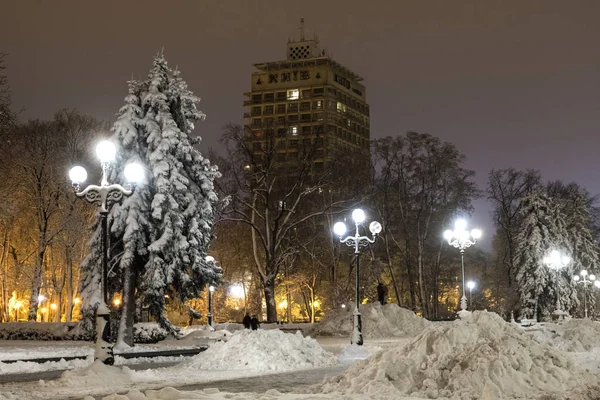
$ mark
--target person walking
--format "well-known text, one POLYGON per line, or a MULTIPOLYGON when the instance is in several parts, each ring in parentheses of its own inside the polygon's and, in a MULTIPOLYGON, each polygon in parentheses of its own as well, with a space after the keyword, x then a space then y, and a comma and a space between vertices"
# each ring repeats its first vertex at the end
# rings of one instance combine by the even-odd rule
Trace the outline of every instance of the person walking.
POLYGON ((249 314, 246 314, 244 318, 243 319, 243 324, 245 329, 250 329, 251 325, 251 318, 249 314))
POLYGON ((260 325, 259 323, 256 315, 253 315, 251 319, 251 329, 253 330, 257 330, 260 325))

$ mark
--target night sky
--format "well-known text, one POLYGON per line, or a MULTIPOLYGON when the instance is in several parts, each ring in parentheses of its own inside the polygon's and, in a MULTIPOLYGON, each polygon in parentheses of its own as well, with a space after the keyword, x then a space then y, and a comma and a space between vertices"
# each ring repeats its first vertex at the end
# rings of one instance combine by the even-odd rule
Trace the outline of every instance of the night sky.
MULTIPOLYGON (((484 189, 490 168, 539 168, 546 179, 576 180, 594 193, 600 193, 600 181, 598 177, 600 68, 600 1, 479 1, 284 0, 108 1, 36 1, 0 0, 0 52, 10 53, 6 60, 15 108, 25 108, 21 118, 50 118, 58 108, 74 108, 103 120, 113 120, 127 92, 126 82, 131 76, 145 78, 153 57, 161 48, 172 66, 178 65, 192 90, 203 99, 199 106, 207 115, 207 120, 196 127, 206 146, 216 147, 223 124, 242 121, 244 93, 250 89, 251 64, 284 59, 287 37, 299 37, 299 18, 305 17, 307 36, 316 33, 332 57, 365 78, 371 113, 371 131, 374 138, 411 131, 429 133, 455 144, 468 158, 467 166, 477 171, 476 182, 484 189)), ((492 236, 488 205, 479 200, 472 224, 482 226, 489 241, 492 236)))

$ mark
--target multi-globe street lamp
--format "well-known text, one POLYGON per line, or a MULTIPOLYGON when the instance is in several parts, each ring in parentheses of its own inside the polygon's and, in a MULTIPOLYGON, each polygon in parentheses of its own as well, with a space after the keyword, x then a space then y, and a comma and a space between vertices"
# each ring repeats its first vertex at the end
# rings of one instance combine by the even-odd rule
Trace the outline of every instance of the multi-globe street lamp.
POLYGON ((467 287, 469 290, 469 299, 468 299, 471 310, 473 310, 472 295, 472 290, 475 288, 476 284, 474 281, 470 280, 467 283, 467 287))
POLYGON ((467 300, 465 292, 465 280, 464 257, 464 253, 465 249, 475 244, 481 236, 481 231, 478 229, 473 229, 470 231, 466 231, 467 223, 464 219, 460 219, 455 222, 455 226, 454 230, 446 230, 444 233, 444 237, 450 245, 460 250, 461 258, 462 286, 462 295, 460 303, 461 310, 463 311, 467 310, 467 300))
POLYGON ((142 166, 136 163, 128 164, 123 171, 130 186, 129 190, 118 184, 109 184, 108 179, 109 166, 115 161, 116 151, 114 144, 109 141, 102 141, 97 145, 96 153, 101 163, 102 177, 100 186, 94 185, 89 185, 81 191, 80 186, 87 178, 87 171, 82 166, 75 166, 68 172, 77 197, 83 198, 90 203, 98 205, 100 209, 99 216, 101 227, 102 266, 101 285, 102 298, 98 305, 96 312, 96 327, 97 335, 96 339, 95 358, 108 365, 112 365, 114 361, 113 346, 110 342, 110 328, 107 286, 108 262, 108 237, 107 217, 113 204, 118 203, 125 196, 130 196, 133 192, 135 185, 143 179, 144 174, 142 166))
POLYGON ((382 227, 380 223, 376 221, 372 221, 368 227, 373 237, 365 236, 361 236, 359 230, 359 226, 364 222, 366 217, 364 211, 360 209, 355 209, 352 213, 352 218, 355 224, 355 234, 343 237, 347 230, 346 226, 344 222, 337 222, 333 228, 335 234, 340 237, 340 242, 345 244, 350 247, 354 247, 354 251, 356 262, 356 295, 355 308, 353 314, 353 331, 350 344, 363 345, 362 326, 362 321, 359 309, 360 299, 360 250, 370 244, 374 243, 377 236, 381 231, 382 227))
POLYGON ((581 270, 579 275, 574 275, 573 280, 578 284, 582 284, 584 287, 584 318, 588 318, 587 295, 587 289, 588 285, 596 284, 596 276, 593 274, 588 274, 588 271, 584 269, 585 270, 581 270))
POLYGON ((555 315, 560 316, 566 314, 560 310, 559 281, 559 270, 569 264, 570 260, 568 256, 561 254, 561 252, 557 250, 552 250, 549 255, 543 258, 543 263, 547 265, 549 268, 554 270, 556 275, 556 308, 554 312, 555 315))

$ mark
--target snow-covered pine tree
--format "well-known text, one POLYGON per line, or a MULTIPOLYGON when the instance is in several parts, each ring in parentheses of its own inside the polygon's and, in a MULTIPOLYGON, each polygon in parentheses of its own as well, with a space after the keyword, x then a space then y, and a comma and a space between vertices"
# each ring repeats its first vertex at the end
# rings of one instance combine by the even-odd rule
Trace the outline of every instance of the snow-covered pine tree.
MULTIPOLYGON (((151 313, 163 327, 176 334, 179 330, 169 322, 165 312, 165 294, 177 296, 183 301, 197 296, 206 284, 218 282, 222 272, 214 263, 206 261, 206 252, 211 240, 214 211, 217 197, 213 189, 213 181, 220 175, 217 169, 193 147, 199 140, 190 137, 195 122, 204 118, 204 114, 197 110, 196 104, 199 100, 188 89, 179 72, 170 70, 163 55, 159 54, 155 58, 147 80, 140 82, 130 82, 126 103, 119 111, 119 117, 113 126, 113 139, 119 146, 118 158, 109 175, 111 182, 123 182, 122 171, 127 163, 137 161, 146 166, 146 182, 138 187, 132 196, 125 199, 121 205, 115 205, 109 215, 111 247, 111 265, 117 266, 108 280, 123 274, 124 309, 119 334, 119 343, 127 342, 133 323, 134 292, 148 306, 151 313)), ((99 240, 93 240, 86 264, 90 273, 99 263, 99 240)), ((86 293, 95 292, 93 276, 83 278, 83 286, 87 286, 86 293)), ((95 306, 93 300, 88 302, 91 307, 95 306)))
MULTIPOLYGON (((514 264, 516 269, 516 278, 521 304, 521 316, 540 317, 548 315, 555 309, 557 289, 556 278, 556 272, 550 269, 544 264, 543 260, 553 248, 565 251, 567 235, 564 221, 557 205, 553 200, 540 191, 534 190, 522 199, 519 214, 520 222, 517 235, 514 264)), ((559 297, 561 287, 565 286, 564 271, 559 271, 559 297)), ((561 297, 561 308, 570 307, 561 297)))
MULTIPOLYGON (((574 182, 566 185, 559 181, 548 184, 548 194, 559 203, 561 212, 564 216, 568 238, 569 254, 571 258, 571 262, 568 267, 569 277, 580 273, 584 268, 590 274, 600 275, 600 249, 593 235, 591 210, 593 203, 593 199, 585 189, 574 182)), ((575 283, 574 279, 570 279, 567 286, 561 289, 561 293, 564 293, 565 303, 570 302, 571 306, 569 310, 572 314, 577 312, 576 308, 583 300, 582 295, 583 285, 575 283)), ((588 309, 592 309, 595 304, 595 296, 588 296, 588 309)), ((583 308, 580 312, 583 316, 583 308)))

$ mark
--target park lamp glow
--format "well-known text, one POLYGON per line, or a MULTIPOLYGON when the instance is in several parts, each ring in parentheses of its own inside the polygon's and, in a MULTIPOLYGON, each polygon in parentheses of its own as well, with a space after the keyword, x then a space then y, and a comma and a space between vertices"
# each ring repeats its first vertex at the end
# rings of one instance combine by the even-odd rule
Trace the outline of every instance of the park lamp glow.
POLYGON ((230 285, 229 291, 230 295, 234 297, 235 298, 241 299, 245 297, 244 287, 238 284, 236 284, 231 286, 230 285))
POLYGON ((111 163, 115 161, 116 155, 116 148, 113 143, 107 140, 104 140, 97 144, 96 150, 96 154, 99 160, 103 163, 111 163))
POLYGON ((214 292, 215 288, 214 286, 210 285, 209 287, 209 291, 212 292, 214 292))
MULTIPOLYGON (((565 266, 570 262, 570 258, 565 255, 561 255, 560 251, 556 250, 552 250, 549 256, 544 257, 543 262, 551 267, 551 268, 558 269, 565 266)), ((587 275, 587 270, 586 273, 587 275)))
POLYGON ((474 281, 471 280, 467 282, 467 288, 471 290, 475 288, 476 284, 474 281))

